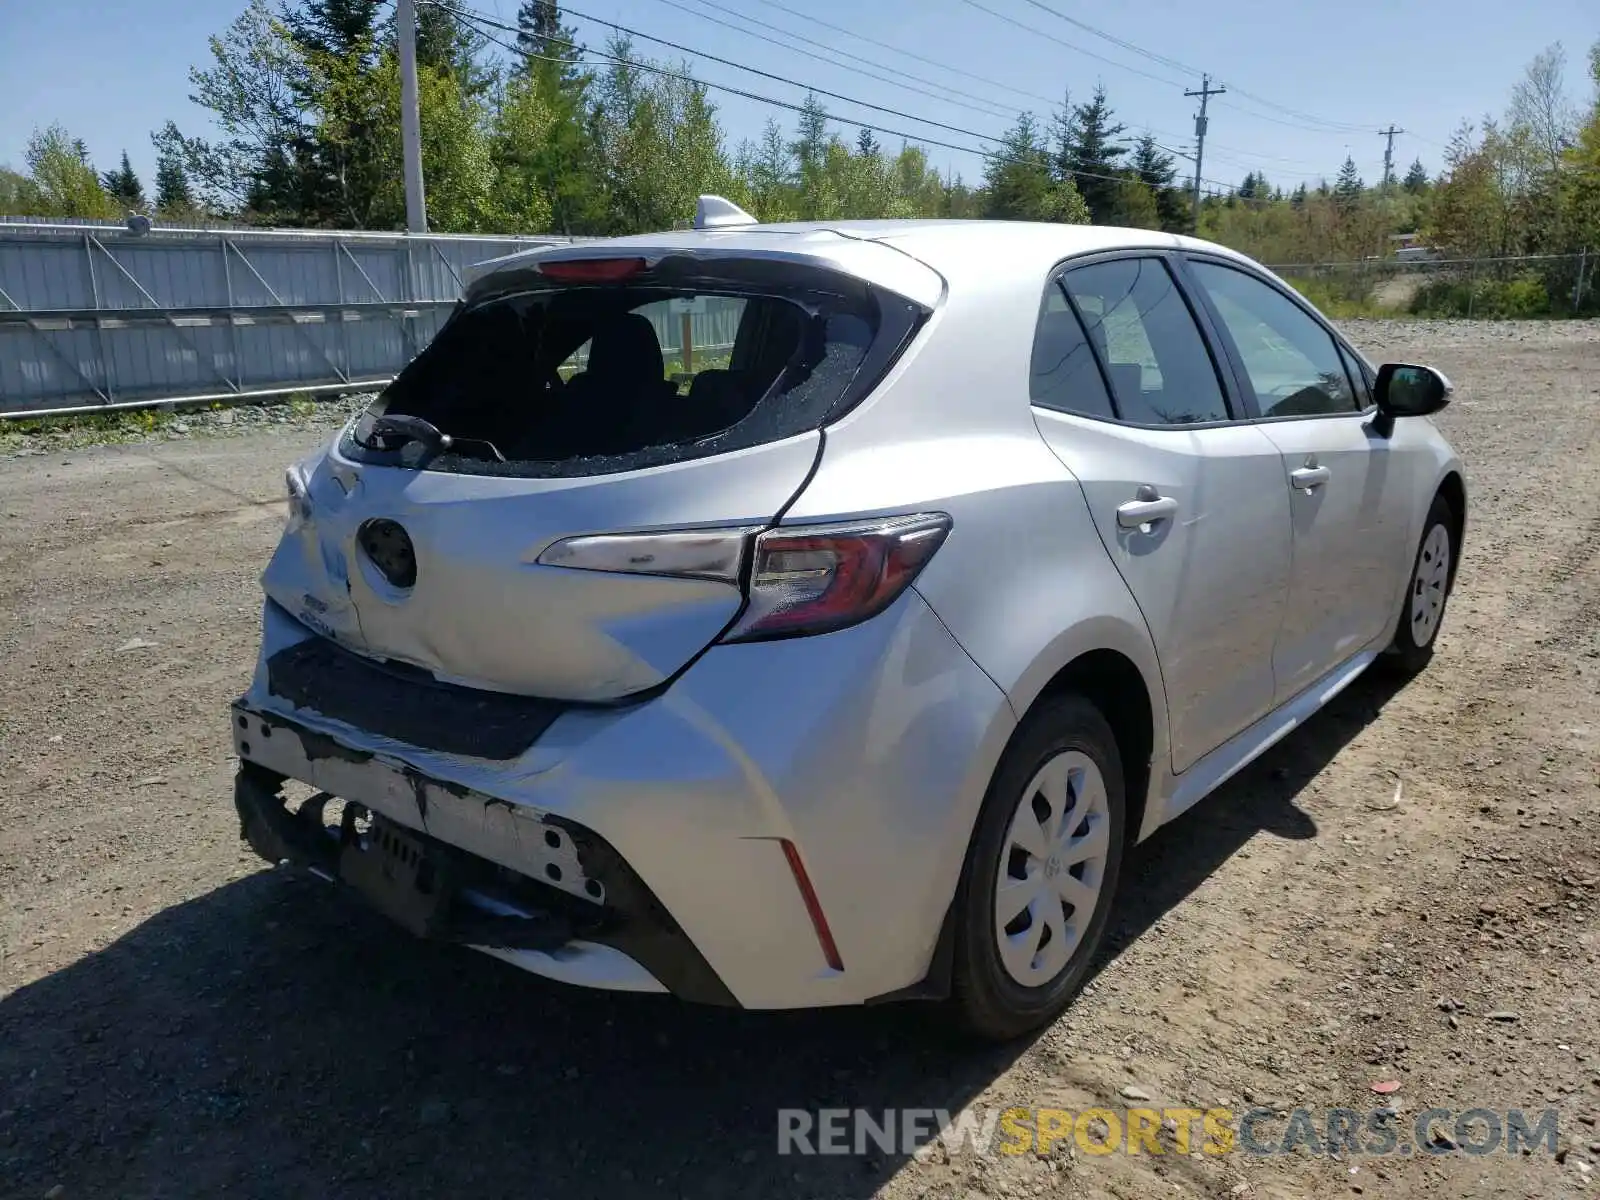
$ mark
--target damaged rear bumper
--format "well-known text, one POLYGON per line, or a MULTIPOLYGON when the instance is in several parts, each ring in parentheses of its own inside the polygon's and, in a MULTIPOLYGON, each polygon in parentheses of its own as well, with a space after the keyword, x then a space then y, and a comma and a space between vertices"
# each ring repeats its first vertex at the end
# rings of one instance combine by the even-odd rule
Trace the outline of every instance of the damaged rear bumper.
POLYGON ((676 922, 627 862, 602 837, 570 820, 427 777, 413 768, 350 748, 281 714, 259 712, 240 700, 232 708, 233 739, 241 762, 234 786, 242 837, 267 861, 305 869, 330 882, 349 884, 375 907, 419 936, 471 946, 537 974, 575 984, 614 990, 670 992, 684 999, 732 1006, 736 1000, 676 922), (321 790, 293 809, 281 790, 290 777, 321 790), (329 824, 325 808, 336 797, 346 803, 340 822, 329 824), (368 813, 375 823, 368 831, 356 828, 368 813))

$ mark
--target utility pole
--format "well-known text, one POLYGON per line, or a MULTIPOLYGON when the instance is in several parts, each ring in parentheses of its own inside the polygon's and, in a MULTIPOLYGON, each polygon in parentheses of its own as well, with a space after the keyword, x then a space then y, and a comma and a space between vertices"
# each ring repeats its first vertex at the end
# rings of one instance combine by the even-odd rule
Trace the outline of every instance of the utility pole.
POLYGON ((1196 234, 1199 229, 1201 198, 1201 185, 1203 150, 1207 129, 1207 104, 1210 96, 1225 94, 1225 88, 1212 89, 1209 85, 1209 75, 1203 75, 1202 87, 1199 91, 1188 90, 1183 94, 1188 97, 1198 97, 1201 101, 1200 110, 1195 119, 1195 127, 1197 143, 1193 192, 1193 217, 1196 234))
POLYGON ((1388 192, 1393 181, 1393 147, 1394 137, 1405 132, 1392 124, 1387 130, 1378 131, 1379 136, 1386 138, 1386 148, 1384 156, 1384 165, 1382 190, 1388 192))
POLYGON ((404 185, 406 204, 407 230, 411 233, 427 233, 427 225, 420 142, 420 125, 416 55, 416 25, 414 0, 398 0, 396 13, 401 81, 401 117, 404 185))

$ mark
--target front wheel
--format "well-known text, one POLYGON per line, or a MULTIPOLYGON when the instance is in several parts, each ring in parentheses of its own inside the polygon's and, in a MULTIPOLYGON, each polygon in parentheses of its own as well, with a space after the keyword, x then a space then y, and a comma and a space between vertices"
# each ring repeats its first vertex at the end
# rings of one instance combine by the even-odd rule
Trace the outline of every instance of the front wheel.
POLYGON ((961 1023, 977 1035, 996 1040, 1011 1039, 1049 1022, 1064 1009, 1083 978, 1104 933, 1118 877, 1125 838, 1126 799, 1118 745, 1102 713, 1085 698, 1069 695, 1044 701, 1028 714, 1001 760, 979 816, 957 899, 957 931, 952 1000, 961 1023))
POLYGON ((1456 554, 1454 513, 1444 496, 1435 496, 1427 514, 1393 643, 1390 648, 1390 660, 1395 669, 1405 674, 1419 673, 1430 662, 1450 591, 1456 554))

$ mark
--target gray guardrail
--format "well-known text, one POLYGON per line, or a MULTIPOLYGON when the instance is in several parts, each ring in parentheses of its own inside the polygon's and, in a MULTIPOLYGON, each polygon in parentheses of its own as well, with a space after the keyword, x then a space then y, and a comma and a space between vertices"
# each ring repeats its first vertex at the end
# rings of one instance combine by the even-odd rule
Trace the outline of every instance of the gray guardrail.
POLYGON ((34 415, 180 402, 242 399, 303 390, 360 389, 385 383, 433 336, 458 299, 466 267, 491 258, 568 239, 237 229, 154 229, 142 235, 118 225, 0 220, 0 416, 34 415))

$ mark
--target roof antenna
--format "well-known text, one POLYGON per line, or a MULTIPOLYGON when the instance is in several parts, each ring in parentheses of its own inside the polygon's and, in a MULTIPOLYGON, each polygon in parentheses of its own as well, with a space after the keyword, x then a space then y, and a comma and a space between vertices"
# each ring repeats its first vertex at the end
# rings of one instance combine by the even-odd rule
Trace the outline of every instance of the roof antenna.
POLYGON ((723 197, 708 194, 699 196, 693 227, 698 230, 710 230, 751 226, 759 223, 756 218, 723 197))

